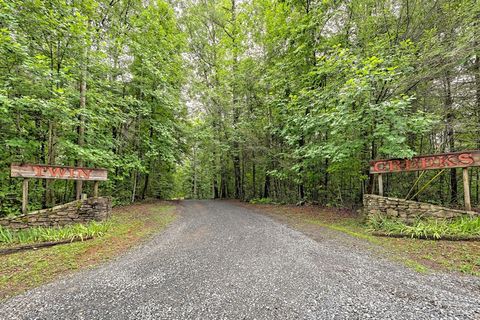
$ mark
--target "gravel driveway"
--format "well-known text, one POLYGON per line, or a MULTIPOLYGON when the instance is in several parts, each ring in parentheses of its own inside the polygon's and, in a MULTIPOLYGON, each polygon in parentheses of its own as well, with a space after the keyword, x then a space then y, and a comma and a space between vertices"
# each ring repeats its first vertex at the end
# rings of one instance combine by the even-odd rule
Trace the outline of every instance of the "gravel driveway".
POLYGON ((427 275, 419 274, 398 264, 375 256, 368 251, 354 250, 333 239, 317 242, 262 215, 228 202, 218 201, 184 201, 181 216, 169 228, 146 243, 123 256, 98 268, 81 272, 9 300, 0 305, 0 319, 387 319, 480 319, 480 278, 441 274, 427 275))

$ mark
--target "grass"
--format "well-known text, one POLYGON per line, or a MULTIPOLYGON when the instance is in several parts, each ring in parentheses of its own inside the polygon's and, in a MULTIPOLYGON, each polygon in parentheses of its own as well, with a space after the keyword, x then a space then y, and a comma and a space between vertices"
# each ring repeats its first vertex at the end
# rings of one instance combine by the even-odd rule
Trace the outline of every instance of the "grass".
MULTIPOLYGON (((0 256, 0 300, 10 297, 58 278, 75 270, 93 267, 114 257, 119 255, 140 242, 152 234, 164 228, 175 219, 175 206, 162 202, 145 203, 114 209, 108 224, 108 230, 102 237, 98 237, 88 241, 71 243, 42 249, 15 253, 10 255, 0 256)), ((0 244, 0 248, 12 246, 7 244, 0 244)))
POLYGON ((353 221, 345 221, 342 223, 336 223, 334 224, 330 223, 326 223, 315 219, 307 218, 302 221, 312 224, 314 224, 334 230, 342 232, 355 237, 367 240, 373 242, 378 243, 377 238, 369 234, 363 232, 361 224, 358 224, 353 221))
MULTIPOLYGON (((476 276, 480 276, 480 241, 470 241, 424 240, 413 238, 398 238, 378 237, 371 234, 372 227, 366 224, 361 216, 351 211, 329 208, 323 208, 316 206, 308 206, 300 207, 289 205, 263 205, 246 204, 247 207, 254 207, 268 213, 273 216, 308 234, 314 238, 316 234, 321 235, 323 231, 319 227, 325 228, 350 235, 350 236, 364 240, 366 244, 375 244, 369 247, 373 250, 378 251, 381 255, 389 257, 419 272, 428 272, 432 270, 447 272, 457 272, 476 276)), ((467 230, 475 230, 477 222, 463 221, 456 221, 450 229, 473 233, 467 230)))
POLYGON ((430 271, 430 269, 426 267, 426 266, 414 260, 410 259, 406 259, 402 261, 404 265, 420 273, 429 273, 430 271))
POLYGON ((455 238, 463 237, 464 238, 480 236, 480 217, 463 217, 450 220, 436 220, 432 219, 428 220, 417 220, 412 225, 408 225, 397 220, 394 220, 379 216, 368 219, 368 230, 371 231, 381 232, 390 235, 396 235, 407 236, 413 238, 436 239, 436 240, 448 237, 455 238))
POLYGON ((110 221, 104 222, 96 222, 94 221, 84 225, 78 224, 57 228, 52 228, 40 227, 15 231, 0 227, 0 243, 13 245, 20 244, 25 244, 54 241, 82 239, 93 237, 97 237, 105 235, 108 231, 111 225, 110 221))
POLYGON ((280 204, 276 202, 271 198, 255 198, 250 200, 250 203, 255 204, 280 204))

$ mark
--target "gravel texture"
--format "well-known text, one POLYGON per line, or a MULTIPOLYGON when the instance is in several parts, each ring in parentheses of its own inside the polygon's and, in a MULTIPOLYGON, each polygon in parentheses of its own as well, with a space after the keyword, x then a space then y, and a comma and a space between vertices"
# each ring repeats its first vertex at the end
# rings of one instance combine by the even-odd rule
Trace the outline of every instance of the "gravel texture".
POLYGON ((367 250, 354 250, 331 237, 318 242, 267 217, 228 202, 218 201, 185 201, 179 217, 170 227, 141 246, 113 261, 92 270, 87 270, 33 290, 0 304, 0 319, 429 319, 480 319, 480 278, 442 274, 419 274, 399 264, 375 256, 367 250))

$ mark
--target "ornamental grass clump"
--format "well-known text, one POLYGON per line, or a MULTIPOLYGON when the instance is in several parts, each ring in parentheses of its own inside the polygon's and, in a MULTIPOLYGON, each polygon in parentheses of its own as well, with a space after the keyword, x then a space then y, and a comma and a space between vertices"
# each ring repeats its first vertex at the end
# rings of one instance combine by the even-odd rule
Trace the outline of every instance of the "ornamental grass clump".
POLYGON ((84 240, 89 238, 102 236, 110 229, 110 222, 96 222, 94 221, 87 224, 78 224, 66 226, 58 228, 37 227, 15 231, 0 226, 0 243, 9 244, 22 244, 33 243, 48 242, 66 240, 74 241, 75 240, 84 240))
POLYGON ((448 220, 430 219, 418 219, 413 224, 408 225, 401 221, 379 216, 369 218, 368 223, 369 231, 376 233, 383 233, 390 236, 407 236, 413 238, 435 239, 450 238, 475 238, 480 237, 480 217, 471 217, 467 216, 448 220))

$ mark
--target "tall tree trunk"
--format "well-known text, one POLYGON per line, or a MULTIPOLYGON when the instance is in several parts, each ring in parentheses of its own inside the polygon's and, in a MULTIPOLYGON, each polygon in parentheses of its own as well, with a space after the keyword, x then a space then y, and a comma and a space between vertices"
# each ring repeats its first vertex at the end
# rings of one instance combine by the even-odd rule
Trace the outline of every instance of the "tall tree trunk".
MULTIPOLYGON (((365 190, 366 194, 372 194, 374 191, 374 182, 375 178, 373 174, 370 174, 368 165, 364 167, 364 172, 363 172, 365 176, 368 176, 367 183, 365 190)), ((375 159, 377 155, 376 152, 376 145, 374 141, 372 141, 371 146, 370 160, 371 159, 375 159)), ((368 152, 365 153, 368 155, 368 152)), ((368 150, 368 148, 365 149, 368 150)))
MULTIPOLYGON (((144 186, 143 187, 141 195, 141 199, 143 200, 146 198, 146 194, 148 189, 150 177, 150 171, 152 168, 152 161, 149 161, 149 167, 150 167, 145 176, 144 186)), ((149 139, 151 143, 152 141, 154 132, 153 127, 151 124, 149 131, 149 139)))
MULTIPOLYGON (((474 71, 476 99, 475 108, 477 115, 477 128, 480 128, 480 33, 478 28, 480 24, 480 13, 479 13, 476 20, 474 24, 474 30, 476 30, 474 38, 475 38, 473 48, 474 46, 475 54, 474 71)), ((480 193, 479 188, 479 168, 477 168, 476 177, 476 192, 475 196, 477 205, 479 204, 479 197, 480 193)), ((480 132, 477 132, 477 149, 480 149, 480 132)))
MULTIPOLYGON (((269 173, 274 167, 273 159, 271 155, 272 154, 267 154, 267 164, 265 170, 265 177, 263 189, 263 198, 269 198, 271 194, 271 180, 270 173, 269 173)), ((273 140, 274 138, 272 132, 268 132, 268 149, 270 153, 273 148, 273 140)), ((269 127, 271 127, 273 122, 272 111, 270 107, 268 107, 268 119, 269 127)))
POLYGON ((325 193, 324 191, 324 203, 325 205, 328 204, 329 199, 328 198, 328 193, 329 179, 329 175, 328 170, 329 162, 328 158, 326 159, 325 160, 325 166, 324 181, 323 181, 325 193))
POLYGON ((234 154, 233 158, 234 172, 234 178, 235 190, 234 188, 235 194, 235 198, 238 199, 242 198, 241 185, 241 177, 240 158, 238 152, 238 147, 239 149, 238 143, 234 143, 234 154))
MULTIPOLYGON (((88 52, 86 44, 82 55, 82 61, 80 81, 80 96, 79 113, 78 140, 78 146, 83 149, 85 142, 85 118, 84 113, 86 106, 87 80, 87 66, 88 52)), ((83 181, 79 180, 76 183, 76 198, 78 201, 81 197, 83 186, 83 181)), ((80 156, 77 160, 77 166, 81 167, 84 166, 84 161, 80 156)))
MULTIPOLYGON (((446 123, 447 139, 449 147, 449 152, 455 152, 455 137, 453 124, 455 117, 453 107, 453 99, 451 89, 451 81, 449 72, 447 72, 444 80, 445 90, 445 103, 446 119, 446 123)), ((457 178, 456 169, 454 167, 450 171, 450 204, 458 204, 458 197, 457 178)))
POLYGON ((271 181, 270 176, 268 172, 266 172, 265 175, 264 187, 263 194, 263 198, 267 198, 270 197, 271 183, 271 181))
POLYGON ((133 187, 132 192, 131 203, 134 203, 136 198, 136 191, 138 178, 138 174, 136 170, 134 170, 133 173, 133 187))
MULTIPOLYGON (((299 159, 299 176, 300 182, 298 185, 298 196, 300 201, 303 201, 305 197, 304 178, 304 172, 303 157, 299 159)), ((301 149, 304 147, 305 143, 304 136, 302 132, 299 143, 299 148, 301 149)), ((307 116, 308 112, 306 112, 307 116)))
POLYGON ((193 195, 194 199, 198 199, 197 179, 197 171, 196 146, 194 146, 193 149, 193 195))
MULTIPOLYGON (((48 123, 47 156, 47 164, 51 165, 55 164, 55 120, 49 118, 48 123)), ((50 44, 50 61, 51 83, 51 88, 52 92, 51 97, 52 99, 54 96, 53 91, 59 88, 58 79, 59 70, 57 68, 57 82, 54 77, 55 71, 55 57, 53 46, 53 44, 50 44)), ((45 183, 45 202, 46 206, 53 206, 55 201, 54 198, 53 180, 47 180, 45 183)), ((57 60, 58 62, 58 55, 57 60)))
MULTIPOLYGON (((298 196, 300 201, 303 201, 305 197, 305 176, 304 172, 305 170, 304 163, 304 158, 303 156, 298 160, 299 164, 299 177, 300 181, 298 185, 298 196)), ((313 68, 316 66, 315 35, 315 28, 310 27, 309 31, 310 37, 311 55, 307 56, 307 65, 309 68, 313 68)), ((311 14, 311 0, 306 0, 305 5, 305 14, 310 17, 311 14)), ((303 131, 300 133, 299 149, 303 148, 305 144, 305 135, 303 131)), ((308 105, 305 111, 305 118, 309 115, 310 111, 310 107, 308 105)))
POLYGON ((220 198, 225 199, 223 198, 228 198, 228 190, 227 185, 228 183, 226 170, 225 165, 225 163, 222 158, 221 156, 221 166, 220 193, 220 198))
POLYGON ((144 185, 142 191, 141 196, 141 200, 145 200, 150 178, 150 174, 148 171, 145 175, 144 185))
MULTIPOLYGON (((46 193, 47 187, 47 179, 39 179, 39 183, 45 191, 42 194, 41 200, 42 208, 46 208, 47 206, 47 191, 46 193)), ((41 151, 40 155, 41 163, 46 163, 46 158, 45 151, 46 139, 47 141, 45 134, 42 134, 41 151)))
POLYGON ((219 190, 218 186, 217 177, 216 175, 213 175, 212 187, 213 189, 213 198, 215 199, 219 198, 219 190))
MULTIPOLYGON (((55 126, 54 121, 50 120, 48 122, 48 153, 47 164, 52 165, 56 164, 55 163, 55 126)), ((55 203, 54 194, 54 190, 53 186, 54 180, 47 180, 46 185, 47 192, 46 193, 46 200, 47 206, 53 206, 55 203)))
POLYGON ((253 190, 252 197, 255 198, 256 198, 257 194, 256 192, 257 188, 256 181, 256 172, 255 157, 255 153, 256 152, 252 151, 252 186, 253 190))
POLYGON ((213 175, 212 188, 213 198, 215 199, 219 198, 219 190, 218 181, 217 162, 217 154, 214 146, 213 150, 212 163, 212 170, 213 172, 212 177, 213 175))
POLYGON ((243 198, 242 185, 240 155, 240 147, 237 136, 238 132, 237 131, 240 114, 240 110, 238 92, 237 84, 238 62, 238 47, 236 36, 237 36, 236 23, 237 16, 236 7, 236 0, 231 0, 231 21, 233 26, 233 30, 231 35, 233 55, 232 76, 233 76, 232 87, 233 122, 234 135, 233 138, 233 156, 234 178, 234 184, 235 198, 239 199, 243 198))

